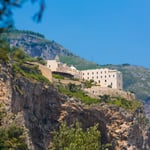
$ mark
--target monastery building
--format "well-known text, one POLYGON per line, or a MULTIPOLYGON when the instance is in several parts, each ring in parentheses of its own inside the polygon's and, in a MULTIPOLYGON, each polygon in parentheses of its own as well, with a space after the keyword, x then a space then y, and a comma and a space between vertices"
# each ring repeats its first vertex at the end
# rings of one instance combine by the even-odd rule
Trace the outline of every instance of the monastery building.
POLYGON ((102 69, 98 69, 84 70, 81 71, 81 79, 84 80, 93 80, 99 85, 102 87, 110 87, 114 89, 122 89, 122 73, 120 71, 108 69, 106 68, 102 69))
POLYGON ((122 79, 122 73, 120 71, 108 69, 108 68, 99 69, 83 70, 80 71, 78 70, 73 66, 71 66, 71 67, 66 64, 60 62, 58 56, 56 56, 54 60, 47 60, 47 67, 53 72, 67 73, 73 75, 74 78, 77 78, 81 80, 92 80, 98 85, 101 87, 109 87, 113 89, 123 90, 122 89, 122 84, 123 86, 122 79))

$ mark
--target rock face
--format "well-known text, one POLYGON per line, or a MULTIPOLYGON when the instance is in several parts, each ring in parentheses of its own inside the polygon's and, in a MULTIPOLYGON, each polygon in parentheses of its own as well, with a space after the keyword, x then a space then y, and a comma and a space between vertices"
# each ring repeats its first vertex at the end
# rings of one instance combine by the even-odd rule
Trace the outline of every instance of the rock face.
POLYGON ((28 31, 21 31, 21 32, 17 30, 12 30, 14 31, 9 32, 8 36, 7 34, 8 42, 9 42, 11 47, 23 47, 25 52, 29 54, 30 56, 35 57, 41 57, 47 60, 50 59, 54 59, 56 55, 62 56, 60 55, 67 55, 69 56, 74 55, 62 46, 54 41, 49 41, 44 38, 44 36, 38 33, 36 33, 28 31))
POLYGON ((82 103, 78 100, 62 95, 51 85, 46 85, 42 83, 38 82, 34 82, 30 81, 24 77, 16 78, 11 75, 11 70, 3 71, 6 69, 2 69, 1 72, 0 85, 5 87, 3 91, 1 87, 0 98, 2 104, 5 100, 7 96, 8 100, 5 106, 10 112, 16 116, 16 121, 18 118, 18 123, 22 123, 26 128, 28 137, 27 141, 30 150, 44 150, 47 148, 53 137, 53 131, 58 129, 61 122, 65 120, 69 124, 67 125, 74 123, 78 119, 82 123, 82 127, 85 129, 97 123, 99 124, 99 130, 101 131, 102 143, 112 143, 112 147, 109 149, 116 150, 140 150, 144 149, 145 143, 145 139, 144 135, 145 127, 140 125, 136 120, 132 114, 121 108, 118 108, 114 106, 109 106, 104 104, 100 104, 88 106, 82 103), (6 76, 9 83, 5 81, 6 76))
POLYGON ((30 133, 32 140, 35 149, 39 150, 46 149, 49 143, 52 138, 52 134, 50 134, 53 130, 58 128, 60 121, 66 120, 70 124, 74 122, 77 118, 83 125, 83 129, 89 127, 95 124, 95 123, 99 123, 99 128, 101 132, 102 136, 102 143, 112 142, 113 144, 112 149, 123 149, 128 148, 133 149, 133 147, 136 149, 142 149, 144 142, 144 138, 142 132, 143 132, 138 123, 133 121, 133 116, 124 110, 119 110, 114 107, 111 108, 105 105, 91 106, 92 107, 82 105, 78 102, 74 101, 70 101, 67 97, 61 95, 55 90, 53 86, 45 86, 40 83, 31 83, 25 79, 17 79, 13 81, 15 86, 16 84, 24 94, 17 91, 15 87, 13 88, 12 103, 12 111, 17 114, 18 112, 23 111, 25 120, 26 127, 30 130, 30 133))

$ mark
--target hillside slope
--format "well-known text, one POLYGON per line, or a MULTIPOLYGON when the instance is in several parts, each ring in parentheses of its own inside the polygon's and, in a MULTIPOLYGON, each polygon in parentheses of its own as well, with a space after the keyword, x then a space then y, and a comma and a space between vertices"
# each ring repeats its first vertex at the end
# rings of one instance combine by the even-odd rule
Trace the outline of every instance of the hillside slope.
MULTIPOLYGON (((0 104, 0 111, 2 115, 4 111, 4 115, 0 116, 0 128, 5 128, 11 124, 15 124, 24 128, 24 138, 27 138, 22 142, 26 142, 28 147, 27 149, 34 150, 46 150, 48 146, 53 140, 54 130, 58 130, 59 126, 65 120, 68 124, 72 124, 77 119, 81 122, 84 130, 98 123, 98 130, 101 131, 101 141, 103 144, 110 143, 112 144, 110 150, 119 149, 142 149, 147 144, 147 140, 145 138, 146 126, 142 121, 138 121, 143 114, 139 114, 130 112, 120 107, 117 107, 113 105, 107 105, 103 103, 94 105, 88 105, 81 103, 80 99, 71 98, 61 94, 56 90, 52 84, 37 81, 27 77, 19 72, 15 75, 11 68, 15 65, 10 64, 2 63, 1 66, 0 79, 0 83, 1 87, 0 92, 1 99, 0 104)), ((4 143, 6 147, 10 143, 6 144, 2 140, 2 144, 4 143)), ((0 143, 3 136, 1 133, 0 143)), ((4 147, 0 147, 0 149, 7 149, 4 147)), ((33 73, 29 71, 30 74, 33 73)))
POLYGON ((150 69, 144 68, 145 67, 134 66, 126 64, 122 65, 106 65, 101 66, 95 63, 88 61, 77 56, 73 54, 73 53, 66 49, 62 46, 54 41, 46 40, 43 35, 29 31, 24 31, 14 30, 3 34, 3 38, 7 39, 12 47, 13 46, 14 46, 23 48, 25 52, 34 57, 41 57, 44 59, 53 59, 57 54, 60 58, 60 61, 68 64, 69 65, 73 64, 77 69, 88 69, 106 67, 119 70, 123 73, 123 80, 124 84, 123 86, 125 90, 127 90, 131 91, 135 93, 137 97, 137 99, 148 100, 150 99, 150 69))

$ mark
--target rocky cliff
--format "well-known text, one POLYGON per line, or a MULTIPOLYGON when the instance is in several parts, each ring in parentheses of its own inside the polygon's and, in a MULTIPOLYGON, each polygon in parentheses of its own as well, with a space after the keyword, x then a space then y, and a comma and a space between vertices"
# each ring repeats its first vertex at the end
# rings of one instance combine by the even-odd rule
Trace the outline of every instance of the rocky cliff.
POLYGON ((92 105, 88 105, 82 104, 79 100, 62 95, 56 90, 52 84, 47 84, 28 79, 22 76, 15 77, 11 69, 11 65, 3 64, 0 71, 0 103, 3 104, 3 107, 6 111, 6 115, 1 122, 2 126, 6 126, 14 122, 21 126, 23 126, 25 129, 26 142, 30 150, 45 150, 52 141, 53 137, 53 131, 58 129, 61 122, 65 120, 69 124, 67 125, 74 123, 78 119, 82 124, 84 129, 85 129, 97 123, 100 124, 98 128, 101 132, 102 139, 101 143, 112 143, 112 147, 109 149, 115 150, 119 150, 123 149, 128 150, 142 150, 146 146, 145 131, 145 125, 138 121, 138 116, 133 113, 129 112, 125 109, 110 105, 102 104, 92 105))

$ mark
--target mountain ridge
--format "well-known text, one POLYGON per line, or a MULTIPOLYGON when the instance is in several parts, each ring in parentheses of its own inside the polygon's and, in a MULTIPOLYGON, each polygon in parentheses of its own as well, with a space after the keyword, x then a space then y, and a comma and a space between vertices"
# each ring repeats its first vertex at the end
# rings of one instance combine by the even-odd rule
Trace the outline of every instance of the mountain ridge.
POLYGON ((103 68, 117 69, 123 73, 123 81, 124 85, 123 86, 124 90, 130 91, 136 94, 137 99, 144 100, 150 100, 150 95, 149 91, 150 87, 150 69, 148 68, 143 67, 134 65, 126 64, 116 65, 110 64, 104 65, 100 65, 93 62, 91 62, 79 57, 79 56, 75 55, 70 51, 65 48, 61 45, 54 41, 51 41, 44 38, 44 35, 30 31, 11 30, 4 33, 3 36, 4 39, 7 39, 10 44, 11 47, 20 47, 24 49, 24 51, 33 57, 41 57, 44 59, 53 59, 57 54, 60 58, 60 61, 69 65, 74 65, 77 69, 82 70, 86 69, 103 68))

